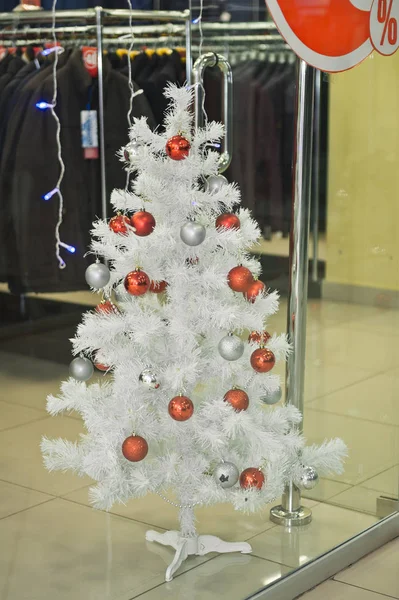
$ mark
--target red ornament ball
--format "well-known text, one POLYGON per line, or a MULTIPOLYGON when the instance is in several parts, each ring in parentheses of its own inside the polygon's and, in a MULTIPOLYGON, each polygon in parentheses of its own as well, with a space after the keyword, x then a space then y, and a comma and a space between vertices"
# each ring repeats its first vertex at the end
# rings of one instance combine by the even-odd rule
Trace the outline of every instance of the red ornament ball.
POLYGON ((179 161, 184 159, 188 156, 191 146, 190 142, 185 138, 181 135, 175 135, 167 141, 166 146, 166 153, 172 160, 179 161))
POLYGON ((230 213, 225 213, 218 216, 216 220, 216 228, 235 229, 240 229, 240 221, 237 215, 230 213))
POLYGON ((151 281, 150 285, 149 290, 150 291, 157 294, 164 292, 167 286, 167 282, 162 280, 163 281, 151 281))
POLYGON ((248 268, 242 266, 238 266, 231 269, 228 274, 227 279, 229 287, 234 291, 239 292, 246 292, 253 283, 253 276, 251 272, 248 268))
POLYGON ((245 291, 244 294, 245 298, 252 303, 254 303, 258 295, 262 294, 265 288, 265 284, 262 281, 258 280, 253 280, 253 281, 245 291))
POLYGON ((146 440, 140 436, 133 435, 126 438, 122 445, 122 453, 126 459, 132 462, 137 462, 143 460, 146 456, 148 452, 148 444, 146 440))
POLYGON ((128 293, 134 296, 140 296, 146 293, 150 286, 150 280, 147 274, 143 271, 138 269, 131 272, 126 276, 124 283, 125 288, 128 293))
POLYGON ((248 408, 249 404, 249 398, 245 391, 238 389, 230 389, 224 396, 224 401, 229 402, 234 409, 239 412, 248 408))
POLYGON ((257 348, 252 354, 250 360, 252 368, 259 373, 266 373, 270 371, 274 367, 275 363, 275 357, 274 353, 270 350, 266 348, 257 348))
POLYGON ((266 345, 266 344, 271 337, 271 335, 266 331, 260 332, 256 331, 252 331, 249 336, 248 338, 248 342, 252 343, 256 343, 262 345, 266 345))
POLYGON ((155 219, 152 214, 148 212, 143 210, 144 211, 139 211, 133 214, 130 221, 136 235, 142 237, 150 235, 154 229, 156 223, 155 219))
POLYGON ((185 421, 189 419, 192 415, 194 411, 194 406, 192 402, 188 397, 184 396, 177 396, 172 399, 169 403, 168 408, 169 415, 176 421, 185 421))
POLYGON ((119 312, 118 308, 109 300, 105 301, 105 300, 100 303, 100 304, 96 306, 95 310, 97 313, 104 314, 118 314, 119 312))
POLYGON ((100 371, 105 372, 109 370, 109 368, 108 366, 98 362, 94 362, 94 366, 100 371))
POLYGON ((240 483, 240 487, 244 489, 254 488, 261 489, 265 481, 265 477, 263 473, 260 469, 256 468, 247 468, 241 473, 239 481, 240 483))
POLYGON ((93 363, 97 370, 98 369, 100 371, 105 372, 109 370, 110 368, 109 366, 102 363, 98 361, 96 356, 97 356, 98 351, 96 351, 93 355, 93 363))
POLYGON ((109 225, 110 229, 116 233, 121 234, 126 234, 128 233, 128 229, 127 225, 129 225, 130 221, 128 217, 124 215, 120 214, 117 214, 117 215, 111 218, 109 222, 109 225))

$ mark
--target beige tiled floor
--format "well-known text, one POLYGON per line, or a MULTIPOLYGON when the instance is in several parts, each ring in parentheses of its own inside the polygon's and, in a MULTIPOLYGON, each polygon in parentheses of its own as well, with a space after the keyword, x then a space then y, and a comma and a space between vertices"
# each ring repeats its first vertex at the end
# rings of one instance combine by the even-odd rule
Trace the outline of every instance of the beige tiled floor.
POLYGON ((396 539, 335 576, 332 580, 327 581, 311 591, 301 596, 301 600, 383 600, 387 598, 399 598, 399 576, 398 563, 399 539, 396 539))
MULTIPOLYGON (((207 556, 188 560, 173 582, 164 584, 164 572, 172 557, 170 549, 144 541, 146 528, 170 529, 178 527, 176 510, 156 496, 131 501, 127 506, 115 506, 110 514, 92 510, 88 503, 89 478, 82 479, 71 473, 48 473, 44 468, 38 444, 43 435, 76 439, 84 429, 78 414, 53 418, 44 413, 46 394, 57 392, 61 380, 67 376, 67 367, 29 357, 0 352, 0 536, 2 551, 0 555, 0 600, 131 600, 141 594, 144 600, 183 599, 239 600, 375 523, 376 498, 380 495, 397 495, 399 474, 399 405, 396 400, 399 378, 398 333, 388 326, 397 319, 397 313, 379 308, 314 301, 309 303, 305 407, 305 433, 310 443, 341 435, 348 444, 350 453, 342 476, 322 480, 317 488, 307 494, 306 504, 312 508, 314 519, 311 525, 299 531, 287 531, 270 523, 267 507, 263 513, 249 517, 237 513, 228 505, 198 509, 198 531, 215 534, 228 540, 249 540, 253 547, 253 555, 207 556)), ((326 583, 325 598, 340 598, 341 588, 351 588, 349 599, 377 600, 376 594, 394 595, 388 590, 381 592, 369 584, 363 596, 356 595, 356 582, 340 580, 326 583)), ((285 306, 270 322, 270 331, 282 331, 285 326, 285 306)), ((284 373, 284 364, 277 369, 284 373)))

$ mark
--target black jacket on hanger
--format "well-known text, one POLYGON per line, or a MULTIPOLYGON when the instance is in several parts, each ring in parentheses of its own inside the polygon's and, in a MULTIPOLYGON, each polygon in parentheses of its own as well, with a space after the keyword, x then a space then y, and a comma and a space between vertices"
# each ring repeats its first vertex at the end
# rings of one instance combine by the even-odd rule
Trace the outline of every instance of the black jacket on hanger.
POLYGON ((168 103, 163 93, 166 85, 170 82, 181 84, 185 81, 185 72, 182 68, 182 63, 178 52, 174 50, 171 54, 168 54, 158 57, 157 66, 153 70, 151 74, 146 78, 142 75, 137 78, 137 81, 143 89, 148 100, 152 108, 157 124, 162 124, 165 111, 167 109, 168 103))
MULTIPOLYGON (((88 249, 89 233, 94 215, 100 215, 101 200, 100 177, 100 160, 84 160, 81 145, 80 112, 86 109, 98 110, 97 81, 92 79, 84 66, 80 50, 74 50, 66 64, 57 71, 58 98, 56 110, 61 122, 62 154, 66 169, 61 189, 64 199, 64 221, 60 230, 61 240, 76 247, 75 255, 60 250, 68 265, 64 270, 60 270, 54 252, 54 229, 58 212, 58 196, 53 196, 47 203, 42 197, 54 188, 59 174, 57 156, 55 123, 50 111, 39 111, 34 104, 42 100, 50 102, 52 98, 52 74, 45 70, 28 83, 35 89, 25 105, 25 115, 13 151, 15 161, 8 187, 7 202, 11 223, 7 230, 14 240, 7 244, 7 248, 15 248, 14 252, 7 252, 7 272, 13 274, 11 284, 13 292, 36 291, 47 292, 85 289, 84 272, 88 263, 84 256, 88 249)), ((104 59, 104 85, 107 195, 115 188, 124 188, 126 175, 115 153, 128 142, 127 114, 129 106, 129 91, 127 78, 111 68, 109 62, 104 59)), ((134 98, 133 109, 134 116, 148 115, 150 125, 154 124, 153 115, 145 97, 142 93, 134 98)), ((6 156, 13 153, 6 147, 6 156)))
MULTIPOLYGON (((53 69, 48 60, 39 71, 33 70, 25 78, 21 80, 10 98, 1 123, 1 137, 2 143, 0 147, 1 156, 0 167, 0 240, 2 240, 2 250, 0 254, 0 280, 9 282, 10 287, 14 288, 14 279, 18 279, 20 275, 15 263, 17 251, 13 220, 11 212, 12 192, 12 182, 15 170, 16 150, 21 129, 29 107, 33 110, 31 106, 31 99, 37 88, 53 69)), ((68 53, 64 53, 59 56, 61 66, 68 57, 68 53)), ((35 107, 35 115, 39 111, 35 107)))
POLYGON ((6 72, 0 76, 0 95, 7 85, 15 76, 20 69, 26 65, 26 64, 22 58, 16 55, 11 60, 8 64, 6 72))

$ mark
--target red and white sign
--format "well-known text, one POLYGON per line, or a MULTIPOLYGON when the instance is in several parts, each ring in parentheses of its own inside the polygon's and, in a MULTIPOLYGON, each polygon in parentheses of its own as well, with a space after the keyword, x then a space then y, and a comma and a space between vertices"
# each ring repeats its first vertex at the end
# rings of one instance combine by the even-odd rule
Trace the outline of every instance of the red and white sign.
POLYGON ((324 71, 337 72, 349 69, 363 61, 374 49, 384 55, 392 55, 399 48, 398 31, 399 9, 399 0, 266 0, 270 12, 281 34, 297 55, 308 63, 324 71))
POLYGON ((89 73, 92 78, 98 78, 98 56, 96 47, 82 46, 82 54, 84 65, 86 69, 89 73))

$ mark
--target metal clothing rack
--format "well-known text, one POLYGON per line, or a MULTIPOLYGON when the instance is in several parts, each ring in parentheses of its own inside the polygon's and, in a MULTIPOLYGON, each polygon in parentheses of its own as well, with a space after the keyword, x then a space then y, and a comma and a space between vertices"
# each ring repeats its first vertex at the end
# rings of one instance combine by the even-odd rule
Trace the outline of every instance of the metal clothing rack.
MULTIPOLYGON (((186 58, 186 80, 191 83, 192 58, 191 45, 191 16, 190 11, 155 11, 114 9, 110 10, 98 6, 93 9, 57 11, 56 18, 57 32, 61 33, 66 32, 71 33, 79 28, 65 25, 67 24, 87 22, 91 24, 91 27, 86 26, 86 31, 94 31, 98 53, 99 120, 100 161, 102 218, 106 218, 108 205, 106 183, 105 148, 104 113, 104 84, 103 53, 104 31, 105 27, 112 26, 119 22, 140 21, 168 23, 164 25, 143 26, 121 27, 116 29, 115 35, 121 35, 125 33, 159 33, 174 34, 176 27, 171 22, 181 23, 179 31, 185 34, 186 58)), ((49 28, 41 30, 41 25, 52 23, 52 11, 39 11, 38 12, 6 13, 0 13, 0 37, 10 37, 14 39, 21 33, 26 36, 34 31, 41 33, 51 33, 49 28), (4 28, 8 26, 12 26, 11 31, 4 28)))

